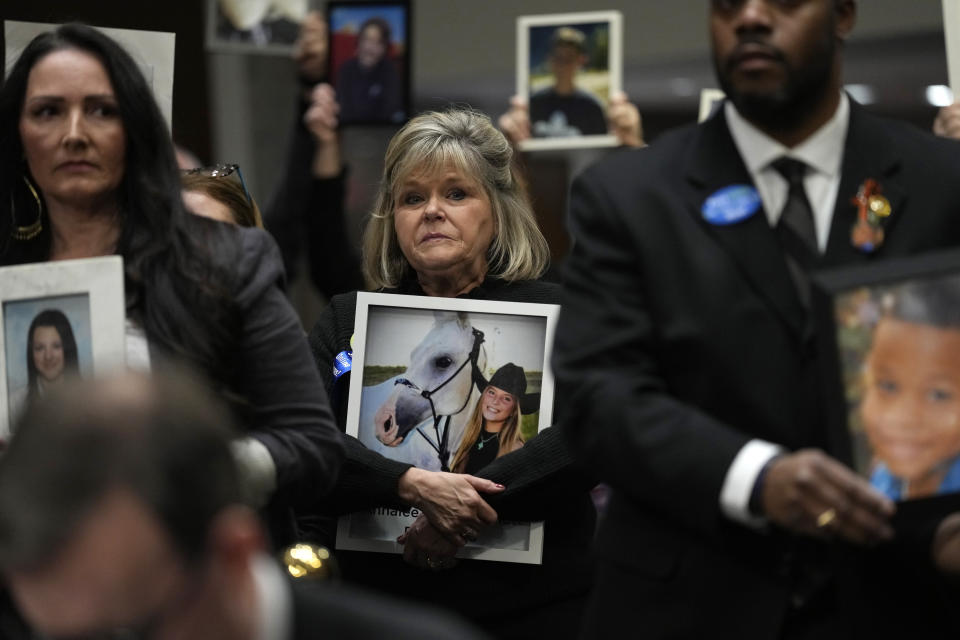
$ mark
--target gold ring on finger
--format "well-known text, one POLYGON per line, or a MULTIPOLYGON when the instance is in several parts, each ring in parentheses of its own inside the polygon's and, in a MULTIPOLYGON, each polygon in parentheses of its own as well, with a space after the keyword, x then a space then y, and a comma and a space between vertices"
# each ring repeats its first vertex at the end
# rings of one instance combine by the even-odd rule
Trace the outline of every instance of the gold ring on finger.
POLYGON ((431 569, 439 569, 442 565, 442 561, 433 558, 428 556, 426 559, 427 566, 431 569))
POLYGON ((817 517, 816 524, 817 528, 820 529, 827 527, 836 519, 837 513, 836 508, 828 508, 817 517))

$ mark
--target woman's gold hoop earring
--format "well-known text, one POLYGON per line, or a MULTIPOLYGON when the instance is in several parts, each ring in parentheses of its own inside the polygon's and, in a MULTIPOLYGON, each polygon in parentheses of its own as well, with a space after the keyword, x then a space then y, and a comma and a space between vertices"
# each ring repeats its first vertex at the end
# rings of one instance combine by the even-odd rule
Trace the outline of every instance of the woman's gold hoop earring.
POLYGON ((29 225, 25 226, 17 226, 14 208, 13 196, 11 192, 11 215, 13 223, 13 228, 11 234, 13 238, 18 241, 28 241, 34 238, 40 234, 42 230, 42 215, 43 207, 42 202, 36 190, 29 180, 24 175, 23 179, 29 190, 33 196, 37 204, 37 217, 35 221, 29 225))

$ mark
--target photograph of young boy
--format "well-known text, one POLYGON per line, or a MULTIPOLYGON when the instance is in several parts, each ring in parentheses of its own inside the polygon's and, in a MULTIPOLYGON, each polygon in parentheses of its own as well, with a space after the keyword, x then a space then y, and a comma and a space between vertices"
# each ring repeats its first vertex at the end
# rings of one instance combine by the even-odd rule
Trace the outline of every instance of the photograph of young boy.
POLYGON ((871 484, 890 498, 897 500, 918 498, 960 490, 960 279, 942 278, 935 280, 913 282, 899 286, 883 298, 880 317, 864 365, 864 394, 860 409, 862 423, 872 454, 869 476, 871 484))

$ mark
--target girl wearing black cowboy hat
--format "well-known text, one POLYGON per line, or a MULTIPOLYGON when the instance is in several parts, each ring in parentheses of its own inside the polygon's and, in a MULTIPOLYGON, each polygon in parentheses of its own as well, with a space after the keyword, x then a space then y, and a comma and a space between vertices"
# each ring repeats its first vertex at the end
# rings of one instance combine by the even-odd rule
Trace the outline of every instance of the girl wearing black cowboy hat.
POLYGON ((526 394, 527 384, 524 369, 512 363, 507 363, 497 370, 488 383, 479 372, 475 374, 475 381, 482 394, 466 427, 462 440, 450 466, 455 473, 474 473, 499 457, 516 450, 524 445, 520 428, 520 415, 534 413, 539 409, 540 393, 526 394))

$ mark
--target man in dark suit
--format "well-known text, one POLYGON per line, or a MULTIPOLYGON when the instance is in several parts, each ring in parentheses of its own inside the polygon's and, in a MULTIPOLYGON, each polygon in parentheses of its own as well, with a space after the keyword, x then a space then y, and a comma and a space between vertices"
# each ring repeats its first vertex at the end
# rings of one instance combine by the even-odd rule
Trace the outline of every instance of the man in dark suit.
POLYGON ((28 410, 0 462, 0 576, 26 620, 45 637, 110 637, 189 640, 306 640, 316 638, 476 638, 480 636, 449 618, 333 585, 292 583, 265 552, 264 532, 253 510, 241 504, 238 479, 231 453, 227 414, 199 390, 205 386, 190 378, 156 379, 128 376, 101 382, 76 382, 72 387, 52 391, 28 410))
POLYGON ((895 540, 890 520, 896 507, 829 454, 809 299, 809 271, 819 268, 864 263, 955 245, 960 238, 960 146, 864 113, 841 92, 841 45, 855 22, 855 0, 712 0, 710 24, 716 72, 730 101, 708 122, 665 135, 647 149, 617 153, 585 172, 573 186, 571 228, 574 239, 554 357, 562 420, 576 451, 614 490, 598 535, 599 575, 585 637, 611 637, 629 628, 646 637, 827 638, 939 629, 952 623, 926 554, 895 540), (889 205, 878 224, 858 229, 855 196, 867 189, 889 205))

